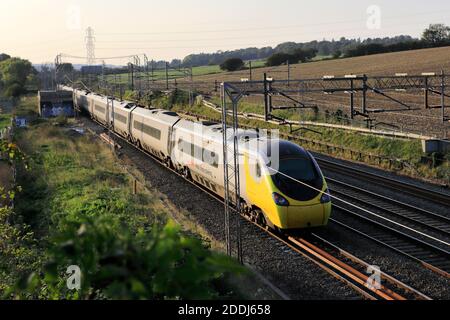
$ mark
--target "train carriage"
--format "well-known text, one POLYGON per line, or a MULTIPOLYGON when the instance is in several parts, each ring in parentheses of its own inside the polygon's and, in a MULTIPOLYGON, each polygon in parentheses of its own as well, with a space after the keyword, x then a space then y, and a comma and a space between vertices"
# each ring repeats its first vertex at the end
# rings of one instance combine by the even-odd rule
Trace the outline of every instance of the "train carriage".
MULTIPOLYGON (((73 93, 74 99, 74 103, 77 108, 89 114, 91 114, 92 111, 89 108, 88 92, 81 90, 74 90, 73 93)), ((66 90, 68 89, 63 88, 66 90)))
POLYGON ((174 127, 173 136, 172 138, 174 146, 172 154, 172 160, 176 168, 180 171, 184 173, 198 183, 206 187, 220 196, 224 196, 223 181, 223 165, 221 133, 220 134, 221 126, 214 123, 202 122, 194 122, 182 119, 174 127))
POLYGON ((131 140, 131 131, 132 115, 133 111, 138 107, 136 105, 128 101, 121 101, 113 100, 109 105, 109 116, 114 131, 119 134, 126 139, 131 140))
POLYGON ((89 94, 88 97, 89 104, 89 108, 91 111, 91 116, 96 120, 100 122, 105 125, 108 125, 109 121, 108 100, 106 97, 95 94, 89 94))
POLYGON ((131 114, 131 135, 133 142, 140 146, 149 152, 165 161, 168 161, 170 157, 171 146, 170 139, 173 126, 180 120, 179 116, 176 113, 165 110, 154 109, 152 110, 141 108, 136 108, 131 114))

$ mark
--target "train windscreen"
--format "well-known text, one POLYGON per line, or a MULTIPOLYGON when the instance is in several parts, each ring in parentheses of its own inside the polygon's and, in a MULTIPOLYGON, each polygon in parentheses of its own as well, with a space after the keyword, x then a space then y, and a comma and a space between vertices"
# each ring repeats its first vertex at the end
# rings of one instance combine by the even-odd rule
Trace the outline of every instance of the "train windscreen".
POLYGON ((280 160, 278 173, 272 175, 273 182, 280 191, 292 199, 300 201, 307 201, 312 199, 319 195, 319 192, 313 189, 317 189, 321 190, 323 186, 323 179, 311 158, 302 156, 298 156, 294 157, 282 158, 280 160))

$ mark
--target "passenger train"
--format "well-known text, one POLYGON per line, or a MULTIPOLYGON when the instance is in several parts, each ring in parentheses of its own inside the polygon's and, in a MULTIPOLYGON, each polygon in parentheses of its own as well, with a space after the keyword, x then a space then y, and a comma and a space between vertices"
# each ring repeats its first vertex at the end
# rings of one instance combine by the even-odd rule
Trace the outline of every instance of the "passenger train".
MULTIPOLYGON (((327 226, 331 211, 331 200, 326 181, 315 159, 308 151, 293 143, 279 139, 262 137, 258 130, 244 130, 238 129, 237 136, 239 151, 239 178, 241 198, 244 213, 262 225, 278 230, 299 229, 327 226), (272 160, 272 146, 276 146, 277 152, 276 159, 272 160), (278 168, 273 168, 276 160, 278 168)), ((73 92, 75 106, 88 114, 96 121, 113 130, 119 135, 156 157, 172 168, 221 197, 224 197, 223 133, 221 124, 207 122, 196 122, 183 119, 176 113, 167 110, 143 108, 131 102, 114 100, 94 93, 69 87, 60 88, 73 92)))

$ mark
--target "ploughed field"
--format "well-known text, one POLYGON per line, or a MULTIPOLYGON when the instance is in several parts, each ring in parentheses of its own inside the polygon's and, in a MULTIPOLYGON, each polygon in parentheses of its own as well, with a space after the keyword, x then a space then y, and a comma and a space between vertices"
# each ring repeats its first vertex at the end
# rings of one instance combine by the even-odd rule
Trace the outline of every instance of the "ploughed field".
MULTIPOLYGON (((326 75, 342 76, 352 74, 374 76, 392 76, 398 73, 407 73, 412 76, 426 72, 433 72, 438 73, 442 70, 450 74, 450 47, 443 47, 374 55, 334 60, 329 60, 292 65, 290 71, 291 79, 321 78, 326 75)), ((415 108, 420 108, 420 110, 371 114, 372 118, 379 122, 387 123, 386 128, 400 129, 428 135, 435 135, 439 137, 445 137, 450 135, 450 125, 447 121, 444 125, 440 119, 441 109, 423 109, 423 91, 409 92, 403 93, 387 92, 393 97, 415 108), (397 127, 390 127, 392 123, 397 127)), ((318 105, 321 111, 328 110, 334 112, 339 109, 348 114, 350 110, 349 94, 338 94, 326 95, 319 93, 307 94, 297 97, 302 101, 318 105)), ((248 78, 248 70, 207 75, 195 77, 195 81, 213 82, 216 80, 220 82, 225 81, 238 81, 242 78, 248 78)), ((368 109, 387 109, 394 110, 405 108, 375 93, 368 93, 368 109)), ((287 66, 282 66, 275 68, 258 68, 253 70, 253 80, 262 80, 264 72, 275 79, 283 80, 287 79, 287 66)), ((430 94, 430 105, 440 105, 440 97, 430 94)), ((361 95, 355 94, 355 108, 360 111, 361 101, 361 95)), ((262 98, 247 98, 247 102, 262 103, 262 98)), ((450 108, 446 110, 446 115, 450 118, 450 108)), ((450 106, 450 97, 446 104, 450 106)), ((448 94, 450 94, 450 89, 447 89, 448 94)), ((275 99, 274 105, 278 104, 275 99)), ((358 120, 363 120, 360 116, 358 120)))
MULTIPOLYGON (((392 75, 399 73, 419 74, 423 72, 438 72, 442 69, 447 70, 450 74, 450 46, 448 47, 414 50, 365 56, 333 60, 325 60, 307 63, 291 65, 291 79, 319 78, 325 75, 367 74, 371 76, 392 75)), ((196 77, 195 81, 208 80, 235 81, 240 79, 245 73, 241 71, 237 72, 229 72, 217 74, 212 74, 196 77), (239 79, 235 76, 242 75, 239 79)), ((286 70, 285 66, 274 69, 273 67, 257 68, 253 70, 253 76, 254 80, 262 80, 264 72, 269 74, 275 70, 286 70)), ((272 75, 276 78, 281 79, 286 79, 286 74, 277 72, 272 75)))

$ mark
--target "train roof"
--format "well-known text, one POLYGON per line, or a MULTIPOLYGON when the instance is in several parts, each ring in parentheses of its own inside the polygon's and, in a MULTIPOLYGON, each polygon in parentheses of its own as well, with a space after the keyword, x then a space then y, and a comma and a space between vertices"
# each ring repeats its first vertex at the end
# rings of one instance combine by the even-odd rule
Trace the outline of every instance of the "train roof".
POLYGON ((251 140, 246 143, 241 143, 239 148, 240 151, 243 150, 247 151, 250 155, 260 158, 267 164, 271 163, 274 164, 283 159, 290 158, 303 158, 308 159, 309 157, 308 152, 303 148, 291 142, 284 140, 276 138, 264 137, 259 137, 261 138, 251 140))
MULTIPOLYGON (((176 129, 200 136, 207 139, 207 140, 214 141, 221 143, 223 142, 223 129, 221 124, 213 122, 203 121, 196 121, 198 122, 182 119, 175 125, 176 129)), ((237 132, 237 136, 239 141, 243 141, 251 139, 255 139, 259 136, 256 130, 247 130, 239 129, 237 132)), ((231 140, 233 139, 233 130, 228 128, 228 139, 231 140)))
POLYGON ((178 121, 181 119, 178 115, 177 113, 166 110, 160 109, 144 109, 146 108, 137 107, 133 112, 134 115, 142 116, 146 118, 149 118, 155 121, 161 122, 172 126, 173 125, 178 121))

